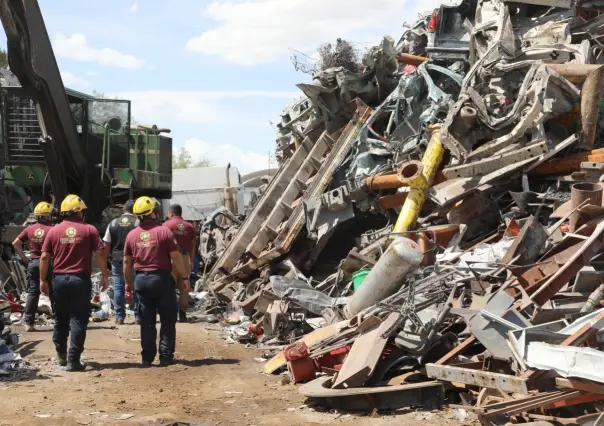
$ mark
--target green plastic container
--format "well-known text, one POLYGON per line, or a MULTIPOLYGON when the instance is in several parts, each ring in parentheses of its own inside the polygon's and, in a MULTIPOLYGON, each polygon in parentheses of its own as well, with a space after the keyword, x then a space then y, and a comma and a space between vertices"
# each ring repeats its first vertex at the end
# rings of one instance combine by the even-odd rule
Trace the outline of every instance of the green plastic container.
POLYGON ((363 268, 352 274, 353 286, 354 290, 357 291, 371 270, 371 269, 367 268, 363 268))

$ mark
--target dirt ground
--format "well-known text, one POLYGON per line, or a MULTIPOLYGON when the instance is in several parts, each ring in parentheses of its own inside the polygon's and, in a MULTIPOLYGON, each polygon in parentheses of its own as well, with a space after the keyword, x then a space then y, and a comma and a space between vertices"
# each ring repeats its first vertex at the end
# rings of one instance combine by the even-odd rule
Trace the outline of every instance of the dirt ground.
POLYGON ((177 424, 200 425, 311 425, 326 424, 373 425, 405 424, 410 425, 461 425, 449 412, 437 412, 375 413, 371 416, 355 413, 338 413, 311 407, 298 392, 297 386, 282 383, 280 376, 268 376, 261 373, 262 364, 253 359, 263 353, 257 349, 246 349, 244 345, 226 343, 218 325, 200 324, 177 324, 177 356, 179 364, 165 368, 155 366, 149 369, 138 369, 140 346, 138 327, 133 324, 114 328, 109 322, 91 324, 83 357, 89 366, 84 373, 67 373, 55 364, 50 327, 33 333, 23 333, 19 327, 13 327, 13 331, 21 333, 19 352, 28 363, 30 370, 0 382, 2 401, 0 405, 0 425, 168 425, 177 424))

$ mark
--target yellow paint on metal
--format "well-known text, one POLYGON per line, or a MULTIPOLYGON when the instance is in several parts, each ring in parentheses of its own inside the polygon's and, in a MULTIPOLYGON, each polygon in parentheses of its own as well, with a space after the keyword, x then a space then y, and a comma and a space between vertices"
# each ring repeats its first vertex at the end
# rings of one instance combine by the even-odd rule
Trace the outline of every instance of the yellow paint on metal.
POLYGON ((440 139, 440 128, 433 132, 428 146, 421 162, 423 166, 422 175, 423 178, 415 179, 409 183, 410 189, 409 194, 406 199, 393 230, 396 233, 401 233, 409 230, 414 226, 425 201, 425 190, 431 186, 444 155, 444 149, 440 139))

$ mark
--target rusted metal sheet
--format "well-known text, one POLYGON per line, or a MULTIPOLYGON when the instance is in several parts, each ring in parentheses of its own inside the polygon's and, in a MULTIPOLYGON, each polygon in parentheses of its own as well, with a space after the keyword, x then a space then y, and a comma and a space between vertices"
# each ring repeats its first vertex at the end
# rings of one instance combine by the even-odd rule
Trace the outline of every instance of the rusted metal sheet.
POLYGON ((390 337, 383 334, 394 325, 401 316, 397 313, 391 313, 382 323, 363 333, 357 338, 344 362, 342 368, 334 381, 333 388, 340 388, 344 387, 348 388, 361 387, 371 376, 390 337))
POLYGON ((537 290, 530 297, 531 301, 538 306, 542 306, 561 290, 564 285, 579 272, 584 265, 588 264, 591 258, 601 251, 604 246, 604 241, 601 239, 604 232, 604 222, 598 225, 593 233, 581 246, 568 262, 563 265, 556 273, 537 290))
POLYGON ((527 394, 528 390, 526 378, 519 377, 485 371, 477 370, 454 366, 446 365, 426 364, 426 375, 430 378, 451 382, 456 382, 481 387, 499 389, 508 392, 513 392, 527 394))
POLYGON ((444 389, 443 384, 437 381, 400 385, 343 389, 331 389, 331 376, 322 376, 300 387, 299 392, 306 397, 318 401, 321 405, 332 409, 362 411, 395 409, 399 408, 421 406, 432 408, 437 408, 441 406, 444 398, 444 389))
POLYGON ((576 64, 567 63, 563 64, 548 64, 548 67, 562 76, 574 84, 579 84, 584 83, 590 73, 597 70, 602 67, 601 65, 591 64, 576 64))
POLYGON ((521 256, 514 263, 517 265, 527 265, 533 263, 543 248, 548 238, 546 231, 535 216, 531 216, 527 221, 514 241, 511 247, 509 248, 501 262, 508 265, 516 256, 521 256))
POLYGON ((559 377, 555 379, 557 387, 565 389, 571 389, 583 391, 588 393, 597 394, 604 394, 604 384, 597 383, 590 381, 581 379, 569 378, 565 378, 559 377))
POLYGON ((507 404, 505 407, 493 409, 492 407, 486 405, 487 411, 483 415, 487 417, 502 415, 512 416, 517 414, 537 408, 547 406, 557 402, 576 397, 581 395, 581 392, 577 391, 559 391, 555 392, 540 393, 534 396, 517 400, 511 404, 507 404))
POLYGON ((604 66, 599 68, 589 73, 581 90, 581 141, 580 146, 584 149, 592 149, 595 141, 596 134, 598 127, 598 118, 600 106, 600 101, 602 97, 602 88, 604 85, 604 66))

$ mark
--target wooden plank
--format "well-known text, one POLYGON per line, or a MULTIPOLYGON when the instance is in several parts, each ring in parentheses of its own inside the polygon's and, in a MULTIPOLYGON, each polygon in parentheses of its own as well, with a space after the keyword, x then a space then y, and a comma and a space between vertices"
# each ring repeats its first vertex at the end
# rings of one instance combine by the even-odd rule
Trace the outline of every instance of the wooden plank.
MULTIPOLYGON (((304 342, 309 347, 323 340, 339 333, 350 321, 342 321, 315 330, 301 338, 300 341, 304 342)), ((283 351, 281 351, 268 361, 264 366, 264 373, 271 374, 287 364, 283 351)))
POLYGON ((384 333, 396 323, 400 317, 400 313, 391 313, 384 321, 364 332, 355 340, 350 352, 347 356, 342 367, 335 380, 332 388, 355 388, 363 386, 367 380, 372 375, 375 368, 389 339, 389 336, 383 337, 384 333))

